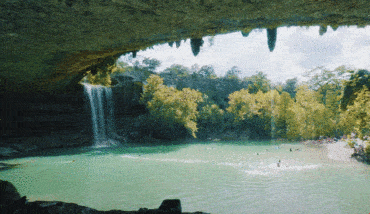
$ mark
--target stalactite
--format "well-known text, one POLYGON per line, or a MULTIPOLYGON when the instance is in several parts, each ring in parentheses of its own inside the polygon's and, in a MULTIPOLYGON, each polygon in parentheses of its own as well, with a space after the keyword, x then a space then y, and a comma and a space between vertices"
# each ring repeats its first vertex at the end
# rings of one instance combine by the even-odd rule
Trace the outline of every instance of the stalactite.
POLYGON ((176 44, 176 48, 179 48, 181 44, 181 40, 175 42, 176 44))
POLYGON ((242 30, 241 33, 243 37, 248 37, 251 31, 252 30, 242 30))
POLYGON ((325 26, 320 26, 319 33, 320 36, 324 35, 327 31, 327 27, 325 26))
POLYGON ((276 42, 277 34, 277 28, 272 28, 274 29, 267 29, 267 30, 268 46, 271 53, 274 50, 276 42))
POLYGON ((204 41, 203 42, 202 38, 192 38, 190 41, 191 46, 193 54, 195 55, 193 56, 197 56, 198 55, 200 51, 200 47, 203 45, 204 41))

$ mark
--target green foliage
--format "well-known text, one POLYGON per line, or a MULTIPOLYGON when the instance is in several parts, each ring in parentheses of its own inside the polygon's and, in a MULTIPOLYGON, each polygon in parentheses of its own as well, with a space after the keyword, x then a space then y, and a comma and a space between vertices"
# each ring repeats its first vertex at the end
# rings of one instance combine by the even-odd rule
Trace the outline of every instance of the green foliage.
POLYGON ((344 83, 345 89, 344 87, 343 97, 341 101, 341 109, 344 110, 348 107, 346 106, 353 104, 353 103, 356 98, 356 92, 363 90, 363 86, 366 86, 369 90, 370 86, 370 72, 366 70, 361 70, 357 72, 352 74, 349 80, 344 83))
POLYGON ((350 148, 354 148, 355 146, 355 142, 353 141, 347 141, 347 143, 350 148))
POLYGON ((270 90, 271 86, 270 80, 268 80, 266 74, 263 73, 263 72, 259 72, 256 74, 251 76, 244 79, 246 81, 250 82, 252 83, 248 85, 248 92, 251 93, 256 93, 259 91, 261 91, 265 93, 270 90))
POLYGON ((190 77, 190 73, 191 73, 190 69, 184 66, 175 64, 170 67, 165 69, 160 75, 160 77, 162 77, 164 79, 165 85, 177 87, 175 88, 179 89, 185 88, 187 87, 185 82, 183 80, 186 78, 190 77))
POLYGON ((294 79, 288 79, 284 85, 282 90, 288 93, 289 93, 289 95, 293 98, 295 98, 297 83, 298 83, 298 79, 296 78, 292 78, 294 79))
POLYGON ((118 62, 117 68, 113 75, 120 75, 122 74, 126 76, 130 76, 132 77, 137 81, 145 82, 147 78, 151 75, 155 73, 156 69, 160 64, 161 63, 157 59, 145 58, 141 61, 135 61, 131 66, 127 63, 123 62, 118 62))
POLYGON ((370 158, 370 141, 366 141, 366 146, 364 150, 365 154, 369 157, 367 158, 370 158))
POLYGON ((237 66, 233 66, 230 70, 228 70, 225 76, 225 78, 230 79, 239 79, 239 74, 240 76, 241 71, 237 66))
POLYGON ((227 125, 224 120, 225 112, 221 109, 215 104, 210 102, 209 102, 200 107, 199 114, 197 121, 199 125, 199 134, 203 137, 213 137, 214 135, 222 133, 225 129, 227 125))
POLYGON ((166 73, 170 74, 175 77, 182 77, 189 76, 190 74, 190 69, 189 69, 186 67, 181 65, 175 64, 170 67, 165 69, 162 73, 166 74, 166 73))
POLYGON ((222 119, 224 112, 223 110, 219 108, 216 104, 207 104, 201 108, 198 119, 204 121, 208 121, 212 124, 216 124, 220 122, 222 119))
POLYGON ((218 77, 216 75, 213 67, 209 65, 205 65, 207 66, 203 66, 197 71, 195 70, 192 75, 192 76, 200 78, 206 78, 213 79, 218 77))

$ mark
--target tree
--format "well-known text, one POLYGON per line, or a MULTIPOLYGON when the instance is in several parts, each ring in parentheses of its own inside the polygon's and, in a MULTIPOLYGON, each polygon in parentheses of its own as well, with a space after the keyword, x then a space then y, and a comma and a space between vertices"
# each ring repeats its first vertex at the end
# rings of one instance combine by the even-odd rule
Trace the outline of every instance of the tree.
POLYGON ((277 131, 276 127, 279 116, 279 109, 278 107, 280 102, 280 94, 275 90, 271 90, 265 93, 259 90, 256 94, 252 95, 255 96, 255 102, 252 106, 251 110, 253 111, 251 112, 256 112, 256 116, 258 116, 260 122, 266 133, 266 135, 270 136, 275 139, 277 131))
POLYGON ((198 77, 205 78, 215 78, 217 77, 215 73, 214 69, 212 65, 204 65, 206 66, 202 66, 197 72, 196 70, 196 74, 198 77))
MULTIPOLYGON (((205 101, 203 104, 200 108, 198 119, 197 121, 199 125, 200 134, 204 136, 214 135, 215 134, 222 133, 225 127, 224 118, 224 111, 217 105, 211 102, 213 101, 209 101, 206 103, 205 101)), ((208 100, 206 95, 204 95, 204 100, 208 100)))
POLYGON ((228 70, 225 76, 225 78, 230 79, 239 79, 239 75, 241 74, 241 70, 236 66, 234 66, 229 70, 228 70))
POLYGON ((233 93, 229 95, 229 106, 226 110, 234 116, 234 120, 236 124, 244 124, 245 128, 249 129, 253 132, 255 137, 266 137, 270 136, 275 137, 276 135, 276 125, 279 114, 277 104, 280 103, 280 95, 276 90, 272 90, 266 93, 259 91, 255 94, 249 94, 246 89, 242 89, 233 93))
POLYGON ((293 104, 293 101, 290 95, 286 92, 282 92, 280 96, 279 103, 278 101, 277 106, 278 112, 277 110, 276 129, 276 135, 277 137, 286 138, 287 136, 287 122, 289 114, 288 111, 289 107, 293 104))
POLYGON ((191 72, 190 69, 184 66, 178 64, 174 64, 167 68, 159 75, 164 79, 166 85, 168 85, 173 86, 178 88, 182 88, 186 87, 183 80, 185 79, 183 78, 189 77, 191 72))
POLYGON ((292 104, 288 110, 287 129, 287 134, 288 138, 293 139, 301 138, 306 139, 312 139, 316 138, 320 136, 326 136, 331 135, 331 127, 333 126, 328 114, 326 114, 326 109, 324 105, 318 101, 318 93, 314 91, 309 89, 307 85, 303 85, 298 88, 296 96, 296 102, 292 104))
POLYGON ((154 95, 155 92, 158 91, 164 87, 165 87, 163 84, 163 79, 157 75, 152 75, 147 79, 147 83, 148 84, 144 85, 144 89, 140 101, 145 104, 151 100, 153 99, 154 95))
POLYGON ((357 72, 352 74, 349 80, 345 82, 345 86, 342 99, 341 102, 341 110, 345 110, 348 105, 352 105, 354 101, 356 98, 357 92, 361 91, 363 88, 363 86, 366 86, 369 90, 370 86, 370 72, 366 70, 360 70, 357 72))
POLYGON ((174 88, 163 85, 163 79, 156 75, 152 75, 147 79, 148 84, 144 86, 144 91, 141 99, 146 105, 150 113, 153 117, 164 121, 169 124, 175 123, 183 125, 191 134, 194 137, 196 137, 195 133, 197 132, 197 124, 196 122, 198 114, 197 108, 198 104, 203 101, 201 93, 197 91, 192 89, 186 88, 180 91, 174 88))
POLYGON ((365 134, 369 134, 370 132, 370 111, 369 113, 370 105, 370 93, 369 89, 365 86, 364 85, 362 90, 356 93, 356 98, 353 103, 353 104, 348 106, 346 111, 343 112, 341 116, 341 123, 342 127, 346 133, 350 133, 352 131, 356 131, 356 132, 361 139, 365 134))
POLYGON ((250 76, 252 77, 247 77, 243 80, 248 81, 252 83, 248 85, 248 92, 251 93, 256 93, 260 90, 265 93, 270 90, 271 86, 270 80, 268 80, 266 74, 265 74, 262 72, 258 72, 257 74, 250 76))
POLYGON ((141 61, 137 60, 131 65, 125 62, 118 62, 117 65, 118 68, 116 70, 113 74, 114 76, 118 76, 122 75, 126 76, 130 76, 137 80, 137 81, 144 82, 150 75, 155 73, 157 67, 160 66, 160 61, 156 59, 149 58, 145 58, 141 61))
POLYGON ((167 73, 177 77, 184 77, 189 76, 191 72, 190 72, 189 68, 186 67, 182 65, 176 64, 171 65, 168 69, 167 67, 162 73, 167 73))
POLYGON ((292 98, 295 98, 297 83, 298 83, 298 79, 296 78, 292 78, 294 79, 288 79, 284 85, 282 90, 288 93, 289 93, 292 98))
POLYGON ((148 58, 144 58, 143 62, 142 60, 143 67, 145 67, 149 72, 154 73, 157 67, 160 66, 161 62, 159 60, 155 59, 148 58))
POLYGON ((343 84, 348 75, 350 71, 349 71, 343 66, 341 66, 332 71, 328 70, 327 70, 322 67, 318 67, 310 71, 306 72, 304 76, 309 78, 309 79, 306 83, 309 87, 310 89, 315 90, 319 92, 321 102, 325 104, 326 104, 326 100, 327 96, 328 93, 333 94, 333 93, 339 96, 342 94, 343 88, 343 84))
POLYGON ((246 89, 241 89, 240 91, 236 91, 229 95, 229 106, 226 110, 235 116, 234 117, 234 118, 236 122, 242 121, 243 120, 255 114, 257 114, 257 112, 252 112, 252 106, 255 102, 255 97, 250 94, 246 89))

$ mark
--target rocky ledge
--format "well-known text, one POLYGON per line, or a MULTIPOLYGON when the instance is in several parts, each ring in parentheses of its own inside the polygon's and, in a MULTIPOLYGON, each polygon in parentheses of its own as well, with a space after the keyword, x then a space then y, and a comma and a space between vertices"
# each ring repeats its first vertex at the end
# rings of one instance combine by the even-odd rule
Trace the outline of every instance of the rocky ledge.
MULTIPOLYGON (((92 214, 175 214, 190 213, 188 212, 182 212, 181 203, 179 199, 168 199, 164 200, 158 209, 153 209, 141 208, 137 211, 123 211, 117 210, 103 211, 99 211, 88 207, 82 206, 72 203, 68 203, 57 201, 40 201, 28 202, 26 196, 22 197, 20 195, 13 184, 7 181, 0 180, 0 209, 2 214, 11 214, 15 213, 20 214, 32 213, 43 214, 73 214, 77 213, 92 214)), ((192 214, 206 214, 203 212, 195 212, 192 214)))
POLYGON ((359 145, 354 147, 354 152, 351 156, 351 157, 356 159, 357 161, 365 163, 370 164, 370 155, 367 153, 366 153, 363 145, 359 145))

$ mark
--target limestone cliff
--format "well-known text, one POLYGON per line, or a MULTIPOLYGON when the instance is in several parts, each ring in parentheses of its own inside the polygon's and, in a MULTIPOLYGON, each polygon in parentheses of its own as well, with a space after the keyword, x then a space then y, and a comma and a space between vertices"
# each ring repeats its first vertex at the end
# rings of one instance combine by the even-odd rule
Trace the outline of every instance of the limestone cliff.
POLYGON ((273 29, 280 26, 295 25, 309 25, 332 26, 337 27, 341 25, 368 25, 370 21, 370 2, 366 0, 191 0, 184 1, 165 0, 0 0, 0 91, 27 92, 57 92, 76 91, 80 89, 76 83, 89 71, 93 73, 99 70, 109 70, 109 65, 113 64, 115 59, 123 53, 147 48, 158 43, 173 42, 188 38, 198 39, 204 36, 237 31, 247 32, 255 28, 266 28, 273 29))

